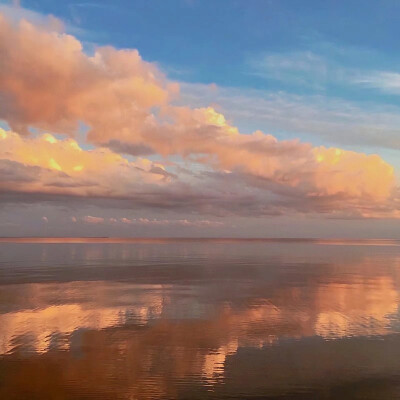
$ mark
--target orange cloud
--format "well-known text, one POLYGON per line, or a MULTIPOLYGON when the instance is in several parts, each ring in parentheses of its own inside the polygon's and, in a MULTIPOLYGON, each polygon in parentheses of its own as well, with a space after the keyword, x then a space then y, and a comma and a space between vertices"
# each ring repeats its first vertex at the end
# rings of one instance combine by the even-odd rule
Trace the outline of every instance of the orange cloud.
POLYGON ((98 148, 91 150, 83 150, 76 141, 72 139, 57 140, 53 135, 45 134, 35 137, 23 137, 13 132, 0 129, 0 159, 19 163, 25 167, 38 168, 36 175, 31 181, 15 178, 7 182, 7 187, 11 190, 29 192, 39 192, 65 194, 84 196, 121 196, 128 195, 140 184, 163 186, 167 184, 170 179, 161 164, 143 158, 139 158, 133 162, 106 148, 98 148))
MULTIPOLYGON (((141 158, 132 163, 117 153, 155 153, 163 156, 177 155, 215 170, 241 175, 241 184, 280 191, 285 190, 302 199, 340 199, 336 203, 331 201, 328 208, 332 211, 345 208, 359 209, 363 207, 362 213, 370 214, 370 207, 382 206, 391 199, 395 183, 393 168, 379 157, 335 148, 316 147, 297 141, 278 141, 274 136, 257 131, 249 135, 243 134, 211 107, 195 109, 175 106, 170 102, 179 91, 179 85, 168 81, 155 65, 142 60, 137 50, 117 50, 111 47, 98 47, 92 56, 85 53, 79 40, 72 36, 35 26, 25 21, 15 24, 0 15, 0 53, 2 57, 0 68, 0 101, 5 106, 0 109, 0 116, 20 133, 27 135, 29 126, 74 136, 81 121, 89 127, 87 141, 101 147, 91 151, 84 151, 74 139, 59 140, 48 134, 35 138, 21 138, 14 133, 1 131, 2 148, 0 156, 5 159, 46 169, 42 174, 47 184, 35 183, 35 190, 50 191, 49 184, 57 179, 57 185, 52 185, 51 191, 80 195, 127 196, 138 183, 165 185, 167 174, 157 173, 163 171, 163 166, 141 158)), ((8 182, 9 186, 21 187, 21 182, 8 182)))
POLYGON ((112 130, 120 137, 131 135, 128 129, 143 122, 149 114, 148 109, 165 103, 170 95, 176 90, 176 86, 167 84, 163 76, 152 64, 144 62, 136 50, 124 50, 118 51, 110 47, 98 48, 93 56, 88 56, 83 52, 81 43, 73 36, 50 31, 37 27, 23 20, 17 26, 9 22, 0 14, 0 53, 2 57, 0 75, 1 101, 7 105, 0 113, 0 117, 6 119, 13 128, 22 133, 27 133, 27 127, 32 126, 72 134, 76 131, 79 121, 85 121, 100 136, 106 131, 112 130))

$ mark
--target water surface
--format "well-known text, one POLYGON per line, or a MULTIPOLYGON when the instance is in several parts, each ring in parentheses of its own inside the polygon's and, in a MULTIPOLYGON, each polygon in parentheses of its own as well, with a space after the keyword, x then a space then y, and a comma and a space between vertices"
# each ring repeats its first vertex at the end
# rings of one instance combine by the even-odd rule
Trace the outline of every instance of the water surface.
POLYGON ((400 243, 396 241, 250 240, 212 240, 22 239, 18 240, 0 239, 0 399, 260 399, 268 398, 291 399, 385 399, 400 398, 400 329, 399 306, 400 268, 400 243))

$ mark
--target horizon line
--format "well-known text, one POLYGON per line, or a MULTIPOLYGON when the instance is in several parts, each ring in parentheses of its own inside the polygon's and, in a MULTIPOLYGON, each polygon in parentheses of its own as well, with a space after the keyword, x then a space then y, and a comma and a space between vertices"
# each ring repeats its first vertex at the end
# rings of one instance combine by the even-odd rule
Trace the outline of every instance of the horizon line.
POLYGON ((0 243, 67 243, 118 243, 141 242, 169 242, 180 241, 193 242, 197 241, 212 242, 227 242, 231 241, 236 242, 281 242, 292 243, 299 242, 313 244, 351 244, 355 245, 358 244, 400 246, 400 239, 392 238, 335 238, 301 237, 177 237, 121 237, 99 236, 16 236, 4 237, 0 236, 0 243))

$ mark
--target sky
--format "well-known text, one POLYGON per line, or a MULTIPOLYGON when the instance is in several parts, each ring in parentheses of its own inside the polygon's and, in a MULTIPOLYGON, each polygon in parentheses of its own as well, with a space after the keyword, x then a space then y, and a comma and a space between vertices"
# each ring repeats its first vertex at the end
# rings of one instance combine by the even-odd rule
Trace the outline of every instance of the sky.
POLYGON ((301 237, 400 238, 400 158, 400 72, 399 29, 400 2, 392 0, 315 1, 257 0, 250 1, 151 0, 75 1, 25 0, 0 2, 0 236, 301 237))

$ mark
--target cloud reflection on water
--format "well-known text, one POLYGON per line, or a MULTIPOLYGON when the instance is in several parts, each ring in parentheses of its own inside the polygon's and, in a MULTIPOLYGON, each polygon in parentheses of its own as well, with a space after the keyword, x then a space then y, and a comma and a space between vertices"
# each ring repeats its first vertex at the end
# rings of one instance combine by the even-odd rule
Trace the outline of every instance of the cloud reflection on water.
MULTIPOLYGON (((26 375, 37 381, 62 369, 63 383, 91 393, 99 398, 108 398, 110 392, 116 398, 126 398, 128 392, 135 398, 177 398, 180 390, 221 390, 222 384, 229 388, 241 377, 232 377, 252 359, 264 366, 259 371, 248 365, 253 374, 243 386, 271 364, 264 365, 269 360, 275 360, 275 381, 262 383, 273 387, 283 384, 283 371, 295 367, 298 357, 305 357, 305 372, 295 368, 290 385, 309 385, 312 374, 319 376, 330 370, 337 374, 342 365, 363 362, 361 358, 378 357, 392 349, 374 350, 385 337, 384 346, 397 337, 399 323, 397 270, 399 266, 396 250, 373 251, 368 247, 347 247, 340 252, 330 246, 311 245, 281 245, 250 244, 238 246, 230 243, 215 247, 209 244, 168 244, 161 248, 159 243, 147 247, 88 245, 74 245, 68 249, 47 244, 40 249, 34 246, 21 253, 13 268, 6 262, 2 264, 3 283, 0 287, 0 373, 4 369, 8 382, 1 394, 10 394, 16 381, 26 375), (25 261, 37 266, 29 273, 25 261), (63 266, 54 265, 57 257, 64 262, 63 266), (312 372, 315 363, 321 370, 312 372), (38 367, 38 362, 46 369, 46 373, 38 367), (105 280, 94 280, 96 274, 105 280), (108 382, 105 388, 97 382, 108 382), (333 261, 324 263, 324 256, 333 261)), ((397 368, 397 364, 388 367, 383 360, 365 365, 380 371, 389 368, 397 368)))

